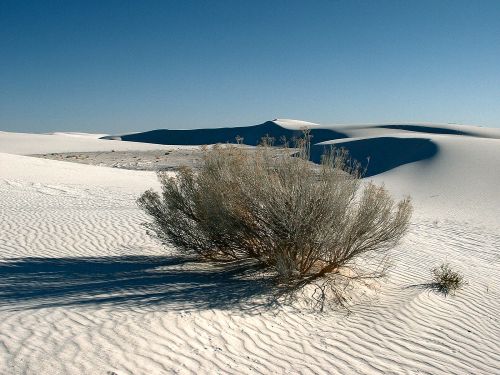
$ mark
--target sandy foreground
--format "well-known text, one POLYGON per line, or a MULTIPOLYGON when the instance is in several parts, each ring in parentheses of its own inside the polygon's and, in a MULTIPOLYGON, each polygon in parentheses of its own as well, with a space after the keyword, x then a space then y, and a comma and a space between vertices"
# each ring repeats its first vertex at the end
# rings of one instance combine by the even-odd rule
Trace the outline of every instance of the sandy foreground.
MULTIPOLYGON (((350 313, 334 309, 320 315, 303 306, 265 307, 265 290, 237 269, 223 270, 180 257, 151 239, 140 224, 147 219, 134 203, 139 194, 150 187, 159 188, 152 171, 129 170, 30 157, 25 154, 74 152, 170 150, 168 146, 102 140, 79 134, 27 135, 0 133, 0 374, 352 374, 494 374, 500 370, 500 169, 500 139, 434 134, 425 136, 439 146, 439 152, 432 158, 400 166, 372 178, 398 195, 412 194, 416 208, 409 234, 392 252, 393 266, 386 280, 361 293, 350 313), (440 295, 425 286, 430 280, 430 269, 445 260, 464 274, 469 285, 453 297, 440 295)), ((421 137, 404 131, 400 137, 421 137)))

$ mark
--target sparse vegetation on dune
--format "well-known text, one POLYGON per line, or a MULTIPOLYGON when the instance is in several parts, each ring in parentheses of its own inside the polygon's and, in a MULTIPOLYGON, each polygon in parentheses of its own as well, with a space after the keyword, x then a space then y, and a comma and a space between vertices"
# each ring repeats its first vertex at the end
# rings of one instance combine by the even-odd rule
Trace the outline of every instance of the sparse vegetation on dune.
POLYGON ((343 297, 336 287, 335 276, 346 278, 376 277, 382 274, 384 267, 371 267, 362 270, 359 264, 384 265, 386 252, 398 242, 407 230, 412 210, 409 197, 396 203, 382 186, 362 183, 359 165, 349 159, 346 151, 333 149, 324 154, 320 166, 308 162, 309 142, 307 135, 298 141, 298 149, 285 149, 284 154, 277 156, 266 139, 255 153, 231 146, 218 146, 205 150, 202 165, 197 172, 187 168, 182 169, 175 178, 159 173, 162 189, 161 194, 148 189, 138 200, 139 205, 153 220, 145 225, 163 242, 181 251, 197 253, 201 258, 219 261, 254 259, 276 274, 285 290, 293 291, 319 279, 329 281, 321 283, 323 289, 327 286, 342 303, 343 297))
POLYGON ((445 295, 453 294, 468 283, 464 280, 463 275, 457 271, 453 270, 448 263, 444 263, 437 267, 433 268, 431 272, 433 276, 434 285, 439 291, 445 295))

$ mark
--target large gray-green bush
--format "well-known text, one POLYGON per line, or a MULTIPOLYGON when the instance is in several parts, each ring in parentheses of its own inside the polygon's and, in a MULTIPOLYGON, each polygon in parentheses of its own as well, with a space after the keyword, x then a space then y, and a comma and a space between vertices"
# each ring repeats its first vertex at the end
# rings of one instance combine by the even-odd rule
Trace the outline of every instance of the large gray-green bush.
POLYGON ((395 202, 383 187, 362 181, 359 165, 349 161, 347 153, 341 150, 332 150, 325 154, 320 166, 308 162, 308 142, 302 140, 298 153, 291 149, 278 154, 267 143, 253 151, 235 146, 216 146, 205 150, 202 164, 197 171, 185 167, 173 177, 158 173, 162 188, 161 194, 149 189, 137 200, 140 206, 153 220, 146 226, 163 242, 184 252, 196 253, 203 258, 220 261, 254 258, 268 269, 276 273, 283 284, 297 286, 337 274, 357 276, 360 262, 383 261, 385 253, 401 239, 408 227, 412 209, 409 198, 395 202))

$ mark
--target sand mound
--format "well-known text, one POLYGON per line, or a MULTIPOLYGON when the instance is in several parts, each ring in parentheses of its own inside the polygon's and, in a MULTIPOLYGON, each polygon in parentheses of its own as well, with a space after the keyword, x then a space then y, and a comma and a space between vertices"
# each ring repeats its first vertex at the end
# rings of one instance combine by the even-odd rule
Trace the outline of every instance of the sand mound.
MULTIPOLYGON (((499 353, 500 275, 498 271, 499 228, 499 139, 382 128, 376 137, 370 128, 357 139, 338 138, 335 142, 366 149, 371 143, 386 161, 393 157, 399 165, 371 177, 399 195, 411 193, 417 209, 408 236, 392 252, 393 266, 388 279, 379 286, 377 294, 362 296, 350 315, 335 310, 322 315, 290 308, 271 310, 262 305, 266 289, 236 267, 225 271, 178 256, 150 238, 139 223, 147 219, 135 205, 136 196, 149 187, 158 187, 154 173, 93 166, 0 153, 0 374, 15 374, 205 374, 224 373, 241 374, 270 373, 293 374, 391 374, 410 373, 441 374, 490 374, 498 371, 499 353), (429 289, 430 268, 446 260, 463 273, 469 285, 454 298, 446 298, 429 289), (426 157, 421 150, 434 144, 438 151, 426 157), (412 155, 407 163, 400 163, 405 152, 412 155), (388 149, 390 142, 405 146, 388 149)), ((49 141, 36 147, 66 147, 68 136, 54 135, 40 137, 49 141)), ((7 145, 17 152, 24 147, 22 138, 19 144, 7 145)))
MULTIPOLYGON (((299 137, 302 133, 301 130, 302 126, 297 126, 297 123, 292 124, 288 127, 281 126, 279 122, 269 121, 262 124, 253 126, 220 128, 202 129, 176 130, 162 129, 139 133, 103 137, 103 139, 120 139, 124 141, 162 144, 167 145, 207 145, 219 143, 236 143, 237 136, 243 138, 243 143, 254 146, 260 143, 261 139, 266 136, 273 137, 278 143, 283 138, 290 140, 295 137, 299 137)), ((331 129, 313 129, 311 132, 316 142, 331 140, 345 137, 344 134, 331 129)), ((301 122, 302 125, 313 123, 301 122)))
POLYGON ((0 131, 0 153, 6 153, 22 155, 54 153, 75 152, 110 151, 158 150, 159 149, 169 149, 169 147, 159 145, 143 144, 132 142, 119 142, 99 139, 99 135, 75 133, 36 134, 3 132, 0 131))

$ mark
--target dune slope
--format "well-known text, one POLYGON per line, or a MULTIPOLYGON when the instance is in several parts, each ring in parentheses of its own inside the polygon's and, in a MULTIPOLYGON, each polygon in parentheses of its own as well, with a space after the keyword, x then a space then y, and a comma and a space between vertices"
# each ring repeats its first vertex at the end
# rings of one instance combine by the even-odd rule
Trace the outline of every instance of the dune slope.
MULTIPOLYGON (((220 143, 236 143, 237 137, 241 137, 244 144, 255 146, 260 143, 261 139, 266 136, 271 137, 278 143, 284 138, 288 140, 301 136, 301 127, 294 122, 289 126, 284 128, 283 123, 277 123, 273 121, 268 121, 262 124, 253 126, 203 129, 176 130, 162 129, 145 132, 114 136, 107 136, 102 139, 120 139, 124 141, 151 143, 170 145, 206 145, 220 143)), ((343 133, 330 129, 319 129, 311 128, 311 134, 316 142, 319 142, 346 137, 343 133)), ((308 124, 312 123, 304 123, 303 125, 308 124)))
MULTIPOLYGON (((383 133, 385 138, 428 139, 439 148, 437 153, 370 177, 379 183, 383 183, 397 195, 413 194, 416 208, 410 231, 401 244, 392 251, 393 266, 386 280, 360 291, 349 315, 343 310, 317 314, 304 307, 269 309, 265 307, 266 288, 236 268, 224 271, 214 266, 201 265, 188 257, 181 257, 150 238, 140 223, 147 219, 135 204, 136 197, 147 188, 158 187, 154 173, 122 170, 0 153, 0 374, 212 374, 216 373, 243 374, 396 374, 407 373, 436 374, 493 374, 499 369, 500 304, 499 235, 497 182, 498 140, 475 137, 434 134, 383 133), (463 273, 469 285, 454 297, 444 297, 429 287, 430 269, 445 260, 463 273)), ((334 142, 351 142, 355 139, 339 139, 334 142)))
POLYGON ((53 153, 74 152, 111 151, 124 151, 147 150, 169 149, 169 147, 158 145, 146 144, 134 142, 122 142, 98 139, 99 135, 72 133, 38 134, 4 132, 0 131, 0 153, 6 153, 23 155, 53 153))

